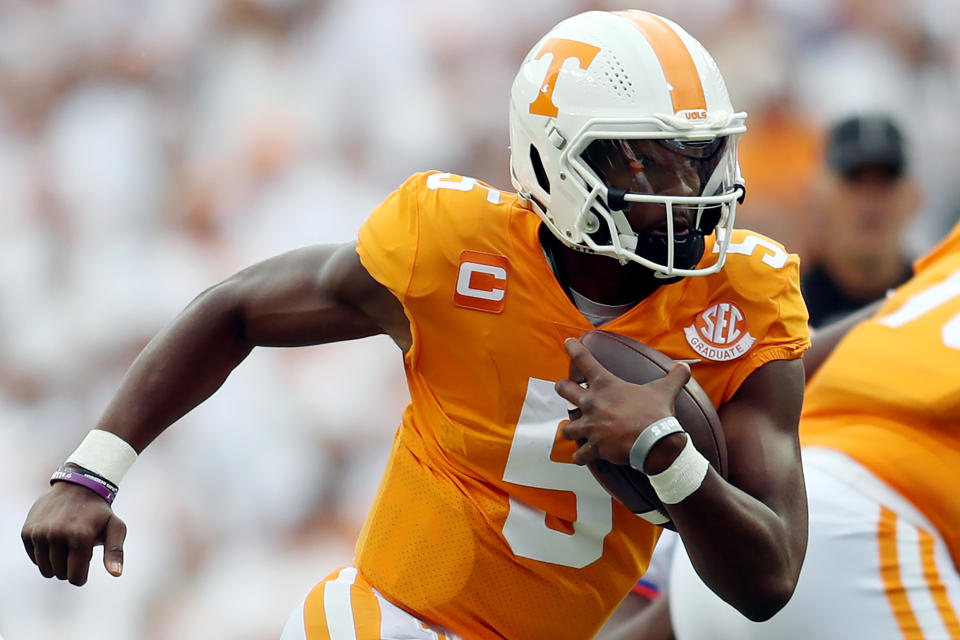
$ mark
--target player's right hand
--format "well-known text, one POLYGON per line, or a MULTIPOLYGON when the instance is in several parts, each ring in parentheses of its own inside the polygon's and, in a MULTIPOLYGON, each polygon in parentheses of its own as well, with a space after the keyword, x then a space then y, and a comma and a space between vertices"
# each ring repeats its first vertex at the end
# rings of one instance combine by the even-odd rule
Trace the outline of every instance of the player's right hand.
MULTIPOLYGON (((556 393, 579 409, 581 415, 564 424, 560 434, 565 438, 579 442, 580 448, 572 455, 575 464, 587 464, 598 458, 620 465, 628 465, 631 448, 637 437, 649 424, 666 416, 674 416, 676 399, 690 377, 689 365, 677 364, 663 377, 644 384, 634 384, 620 378, 606 369, 580 340, 569 338, 564 344, 571 361, 571 369, 588 384, 584 387, 574 380, 567 379, 558 381, 555 386, 556 393)), ((686 440, 681 438, 672 456, 678 455, 686 440)))
POLYGON ((21 535, 27 553, 45 578, 55 577, 78 586, 86 583, 94 546, 104 545, 104 565, 108 572, 115 576, 122 574, 123 544, 126 534, 126 526, 113 512, 109 504, 101 497, 82 486, 65 482, 58 482, 34 503, 27 516, 21 535))

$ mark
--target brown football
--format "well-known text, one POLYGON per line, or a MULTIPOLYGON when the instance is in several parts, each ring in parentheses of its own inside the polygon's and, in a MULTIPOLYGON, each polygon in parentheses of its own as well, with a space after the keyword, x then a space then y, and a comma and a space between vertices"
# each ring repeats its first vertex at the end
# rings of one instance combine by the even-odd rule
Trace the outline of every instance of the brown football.
MULTIPOLYGON (((614 375, 634 384, 644 384, 663 377, 675 363, 670 357, 643 343, 618 334, 594 329, 584 334, 580 340, 601 364, 614 375)), ((727 468, 725 438, 720 420, 710 399, 692 376, 676 399, 675 415, 699 451, 722 477, 726 478, 727 468)), ((674 529, 667 513, 650 484, 646 475, 626 465, 617 465, 604 460, 596 460, 588 465, 595 478, 615 498, 633 512, 658 525, 674 529)), ((571 365, 570 378, 576 380, 583 378, 571 365)))

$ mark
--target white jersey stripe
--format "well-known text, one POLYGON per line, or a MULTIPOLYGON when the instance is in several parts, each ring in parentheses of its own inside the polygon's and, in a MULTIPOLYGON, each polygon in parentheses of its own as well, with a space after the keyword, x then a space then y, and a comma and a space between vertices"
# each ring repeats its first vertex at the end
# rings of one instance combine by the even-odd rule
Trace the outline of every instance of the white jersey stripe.
POLYGON ((957 615, 957 609, 954 603, 960 593, 956 593, 957 589, 956 581, 944 580, 944 576, 957 575, 948 551, 941 537, 922 530, 918 532, 922 572, 946 636, 952 640, 960 640, 960 620, 957 615), (950 594, 952 586, 954 593, 950 594))
POLYGON ((900 578, 904 588, 905 594, 923 638, 943 638, 945 631, 933 598, 923 574, 919 541, 919 530, 914 526, 903 519, 895 516, 895 533, 897 556, 900 572, 900 578))
POLYGON ((341 569, 337 579, 324 585, 324 610, 331 640, 357 640, 351 597, 351 587, 356 580, 357 570, 352 567, 341 569))

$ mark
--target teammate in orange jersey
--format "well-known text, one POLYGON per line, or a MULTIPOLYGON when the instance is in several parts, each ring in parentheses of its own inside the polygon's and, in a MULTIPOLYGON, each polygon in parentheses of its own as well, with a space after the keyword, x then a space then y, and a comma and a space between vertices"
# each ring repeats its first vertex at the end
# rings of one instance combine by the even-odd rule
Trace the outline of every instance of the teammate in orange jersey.
POLYGON ((781 612, 763 624, 751 623, 716 597, 700 582, 682 549, 674 550, 668 602, 660 600, 619 630, 615 637, 636 640, 696 640, 707 637, 717 640, 846 640, 854 637, 875 640, 957 640, 960 636, 960 507, 955 494, 960 481, 960 350, 960 223, 941 244, 914 264, 915 275, 883 300, 816 334, 805 363, 810 378, 800 428, 810 512, 810 546, 794 597, 781 612))
POLYGON ((701 45, 674 23, 645 12, 589 12, 561 22, 531 49, 515 79, 510 102, 511 167, 516 195, 472 179, 433 171, 412 176, 370 215, 354 244, 303 248, 253 266, 205 292, 149 344, 131 368, 99 423, 57 473, 53 487, 33 507, 22 530, 25 547, 43 575, 84 584, 94 543, 103 539, 107 571, 120 575, 125 527, 107 504, 137 454, 167 426, 209 396, 256 345, 298 346, 388 333, 402 351, 411 393, 379 491, 358 543, 354 566, 340 569, 314 587, 290 618, 282 639, 456 638, 581 639, 592 636, 644 571, 661 529, 612 501, 583 465, 598 454, 648 472, 699 569, 717 592, 752 619, 768 618, 790 598, 806 547, 806 504, 796 431, 804 382, 800 355, 808 347, 807 316, 799 291, 798 259, 767 238, 733 228, 736 205, 742 194, 735 148, 746 114, 734 112, 718 69, 701 45), (690 373, 684 364, 649 385, 633 386, 606 373, 575 337, 598 325, 645 342, 691 365, 724 421, 729 453, 729 481, 710 470, 671 415, 673 400, 690 373), (588 389, 566 379, 571 357, 587 375, 588 389), (582 418, 566 423, 569 402, 581 407, 582 418), (666 429, 658 441, 645 429, 655 421, 666 429))

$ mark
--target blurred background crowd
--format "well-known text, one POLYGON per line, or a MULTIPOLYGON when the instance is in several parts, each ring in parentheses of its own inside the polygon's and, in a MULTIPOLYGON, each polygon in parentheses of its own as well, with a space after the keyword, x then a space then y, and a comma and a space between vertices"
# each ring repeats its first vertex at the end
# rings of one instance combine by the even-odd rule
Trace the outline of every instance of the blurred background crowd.
MULTIPOLYGON (((309 586, 351 558, 353 541, 372 499, 406 395, 398 350, 386 339, 293 350, 259 350, 230 378, 221 392, 158 439, 128 475, 114 508, 129 526, 124 577, 109 578, 95 555, 89 584, 81 589, 41 577, 20 548, 19 530, 30 504, 45 488, 50 474, 95 423, 124 371, 145 341, 201 290, 253 262, 304 244, 349 241, 369 211, 412 172, 435 168, 478 177, 507 189, 507 99, 518 62, 538 37, 562 18, 586 9, 623 9, 622 2, 563 0, 1 0, 0 4, 0 506, 0 633, 8 640, 272 639, 309 586)), ((960 4, 953 0, 645 0, 634 5, 673 18, 701 40, 716 57, 737 108, 750 113, 740 155, 749 195, 737 225, 769 233, 812 264, 829 225, 814 224, 812 196, 822 175, 824 131, 833 120, 852 111, 883 111, 896 117, 909 141, 908 158, 924 198, 900 240, 910 256, 930 247, 960 215, 960 4)))

